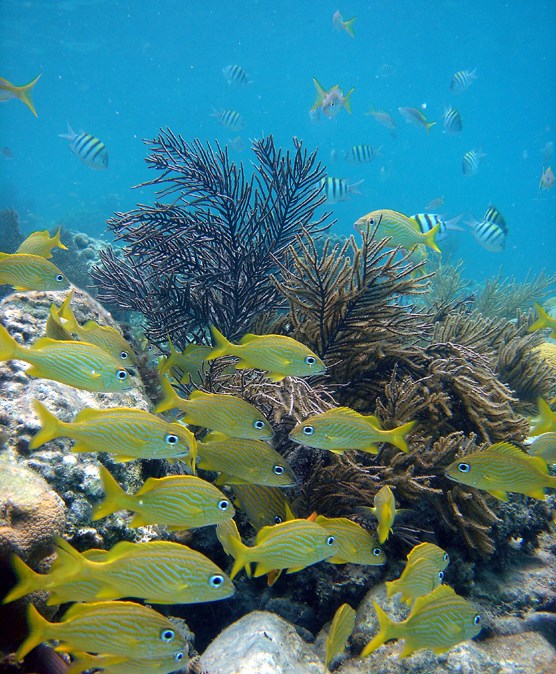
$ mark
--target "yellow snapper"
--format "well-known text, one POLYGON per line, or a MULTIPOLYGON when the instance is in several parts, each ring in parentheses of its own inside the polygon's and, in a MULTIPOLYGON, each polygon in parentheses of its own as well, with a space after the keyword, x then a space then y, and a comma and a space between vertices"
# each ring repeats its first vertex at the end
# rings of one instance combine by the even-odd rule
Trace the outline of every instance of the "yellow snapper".
POLYGON ((353 25, 357 17, 353 17, 350 19, 344 20, 339 10, 336 10, 333 15, 332 19, 334 28, 339 31, 344 30, 350 37, 355 37, 353 25))
POLYGON ((537 402, 539 415, 536 417, 531 419, 530 435, 536 436, 551 432, 556 432, 556 412, 552 411, 551 406, 542 398, 538 398, 537 402))
POLYGON ((450 560, 447 552, 435 544, 424 542, 415 546, 410 552, 407 557, 407 563, 411 564, 421 559, 424 559, 432 563, 439 571, 443 571, 448 565, 450 560))
POLYGON ((364 451, 374 454, 379 453, 376 444, 386 442, 394 445, 405 453, 409 450, 405 437, 413 428, 417 422, 410 422, 392 430, 383 430, 378 417, 370 415, 365 416, 350 408, 344 407, 339 407, 311 417, 300 423, 290 433, 290 439, 302 445, 322 449, 341 454, 349 450, 357 450, 364 451))
POLYGON ((355 624, 356 612, 349 604, 345 603, 338 608, 334 616, 327 636, 325 650, 325 667, 328 667, 331 661, 344 650, 348 639, 353 631, 355 624))
POLYGON ((429 593, 442 583, 444 576, 444 571, 437 568, 433 562, 425 558, 419 558, 407 564, 401 576, 397 580, 385 582, 388 599, 397 593, 402 592, 401 600, 411 606, 415 600, 419 597, 429 593))
POLYGON ((71 292, 58 311, 58 315, 62 319, 64 328, 78 336, 78 340, 97 345, 115 358, 125 363, 126 365, 131 366, 137 363, 137 358, 131 346, 115 328, 110 326, 101 326, 96 321, 88 320, 81 326, 77 321, 70 306, 71 296, 71 292))
POLYGON ((236 498, 235 505, 243 511, 252 526, 258 531, 263 527, 278 524, 295 518, 288 501, 281 488, 252 484, 233 484, 232 490, 236 498))
POLYGON ((406 122, 407 123, 412 124, 419 127, 425 128, 427 133, 429 133, 431 127, 437 123, 435 122, 429 122, 426 118, 422 111, 416 108, 406 107, 399 107, 398 110, 406 122))
POLYGON ((322 516, 317 516, 315 521, 334 537, 336 549, 334 555, 326 560, 330 563, 339 564, 350 563, 364 565, 383 565, 387 561, 382 548, 378 545, 374 536, 358 524, 346 518, 329 518, 322 516))
POLYGON ((350 97, 355 90, 354 88, 350 89, 344 97, 342 90, 339 87, 339 85, 335 85, 327 91, 323 88, 315 78, 313 78, 313 83, 317 92, 317 96, 315 102, 310 110, 311 113, 315 113, 320 110, 329 118, 335 117, 340 111, 343 106, 347 112, 351 114, 351 108, 350 97))
POLYGON ((508 500, 508 492, 520 493, 541 500, 545 500, 544 488, 556 489, 556 476, 549 475, 547 464, 542 458, 528 455, 512 444, 505 442, 500 442, 484 450, 469 454, 454 462, 446 469, 446 474, 452 479, 462 484, 486 491, 496 498, 504 501, 508 500))
POLYGON ((148 478, 142 487, 133 495, 125 493, 107 469, 101 465, 100 474, 105 494, 104 500, 94 508, 92 520, 96 520, 123 509, 136 513, 129 526, 138 527, 155 524, 164 525, 171 530, 180 530, 217 524, 233 517, 235 510, 229 499, 218 489, 208 482, 197 477, 185 475, 177 475, 160 478, 148 478))
POLYGON ((170 372, 174 376, 183 384, 193 383, 198 384, 201 380, 200 376, 207 363, 206 358, 212 350, 212 347, 203 345, 190 344, 181 352, 177 351, 169 338, 168 340, 170 351, 170 355, 162 359, 159 365, 159 373, 162 375, 170 372), (182 372, 179 376, 177 371, 182 372))
POLYGON ((221 473, 214 484, 236 484, 249 483, 280 487, 294 486, 296 480, 295 475, 289 465, 283 457, 265 442, 257 440, 247 440, 230 438, 225 440, 199 443, 198 448, 199 458, 198 467, 205 470, 215 471, 221 473))
POLYGON ((31 97, 31 92, 41 76, 40 72, 32 81, 25 85, 15 85, 6 79, 0 77, 0 102, 4 102, 13 99, 20 99, 30 110, 37 118, 37 113, 31 97))
POLYGON ((11 285, 16 291, 52 291, 64 290, 69 287, 69 283, 65 276, 58 267, 48 260, 38 255, 19 253, 10 254, 6 253, 0 253, 0 285, 5 284, 11 285))
POLYGON ((407 251, 422 243, 437 252, 441 252, 435 240, 436 236, 440 229, 441 222, 437 224, 425 233, 422 232, 417 221, 398 212, 387 209, 373 211, 359 218, 355 223, 355 228, 364 235, 373 231, 377 226, 377 238, 391 237, 391 246, 400 246, 407 251))
POLYGON ((228 535, 226 543, 235 560, 231 576, 232 580, 243 567, 250 576, 250 564, 255 562, 256 566, 253 576, 257 577, 275 570, 287 569, 287 573, 293 573, 333 556, 337 550, 335 539, 327 530, 318 524, 304 519, 295 519, 276 525, 262 528, 258 533, 253 547, 246 546, 234 535, 228 535))
POLYGON ((481 631, 481 618, 472 604, 459 595, 449 586, 441 585, 428 594, 417 599, 407 619, 398 623, 391 621, 382 608, 374 601, 374 605, 379 621, 379 632, 363 650, 361 656, 367 656, 387 641, 393 639, 405 639, 405 646, 399 657, 405 657, 420 649, 430 649, 437 655, 443 653, 462 641, 475 637, 481 631))
POLYGON ((104 674, 167 674, 182 669, 186 664, 186 653, 180 652, 158 659, 145 658, 139 659, 131 659, 107 654, 95 655, 83 652, 73 652, 71 664, 64 674, 78 674, 85 671, 102 669, 104 674))
POLYGON ((119 362, 97 346, 82 342, 54 340, 46 337, 40 338, 30 347, 21 346, 12 338, 4 327, 0 324, 0 361, 22 360, 31 364, 26 373, 31 376, 53 380, 88 391, 112 392, 130 389, 129 372, 119 362))
POLYGON ((286 336, 270 334, 261 336, 248 334, 241 339, 239 344, 231 344, 215 327, 211 327, 212 334, 216 345, 206 359, 211 360, 223 356, 234 356, 240 359, 236 365, 236 369, 244 369, 253 368, 265 371, 272 381, 280 381, 287 376, 303 377, 323 373, 326 368, 320 358, 301 343, 294 339, 286 336))
POLYGON ((356 510, 365 513, 371 513, 378 521, 377 532, 379 544, 385 543, 392 531, 392 527, 397 513, 402 511, 396 510, 394 494, 389 486, 385 485, 378 491, 373 500, 374 506, 373 508, 362 506, 356 510))
POLYGON ((49 623, 37 610, 32 603, 28 605, 29 635, 17 651, 16 656, 19 661, 35 647, 44 641, 59 640, 58 651, 66 652, 81 651, 119 655, 134 658, 160 658, 176 655, 184 649, 185 637, 170 620, 152 609, 132 602, 111 602, 102 602, 75 604, 66 611, 61 622, 49 623))
POLYGON ((59 227, 54 236, 51 238, 48 230, 40 231, 36 231, 30 234, 21 244, 15 253, 22 254, 30 254, 39 256, 48 259, 52 257, 51 249, 55 247, 65 250, 68 248, 60 241, 60 229, 59 227))
POLYGON ((47 442, 59 437, 67 437, 76 441, 72 452, 106 452, 115 456, 116 461, 124 462, 139 458, 148 459, 173 458, 189 459, 192 464, 195 457, 197 445, 194 435, 184 426, 178 423, 170 423, 145 411, 133 408, 85 409, 78 413, 72 422, 63 422, 56 417, 39 401, 35 400, 32 406, 39 417, 41 429, 30 442, 30 448, 35 449, 47 442))
POLYGON ((548 432, 536 437, 534 441, 527 447, 529 455, 540 457, 548 464, 556 464, 556 432, 548 432))
POLYGON ((258 440, 268 440, 272 438, 272 428, 267 420, 257 408, 241 398, 228 394, 209 393, 196 390, 191 393, 188 399, 184 399, 179 396, 167 378, 162 377, 163 400, 154 408, 156 413, 176 408, 185 413, 181 420, 189 424, 209 428, 222 433, 229 437, 258 440))

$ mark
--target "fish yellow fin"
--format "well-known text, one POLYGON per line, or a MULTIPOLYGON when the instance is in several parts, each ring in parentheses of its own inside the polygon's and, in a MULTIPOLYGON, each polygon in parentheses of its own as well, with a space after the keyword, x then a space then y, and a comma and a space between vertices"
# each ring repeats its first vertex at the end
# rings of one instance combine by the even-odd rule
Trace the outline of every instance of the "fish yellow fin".
POLYGON ((60 436, 61 426, 60 420, 53 414, 39 401, 35 399, 32 404, 33 409, 39 418, 41 426, 41 430, 34 436, 29 444, 30 449, 35 449, 48 442, 60 436))
POLYGON ((92 520, 98 520, 126 507, 132 507, 130 502, 134 498, 127 495, 105 466, 101 465, 99 471, 102 484, 105 495, 103 501, 94 507, 92 515, 92 520))
POLYGON ((326 90, 320 85, 316 78, 313 78, 313 83, 315 87, 317 93, 317 97, 311 109, 313 111, 319 108, 322 104, 327 94, 326 90))
POLYGON ((528 332, 532 332, 540 329, 549 328, 550 315, 546 312, 542 306, 537 303, 534 304, 537 314, 537 319, 528 327, 528 332))
POLYGON ((32 81, 25 85, 15 87, 11 90, 15 97, 22 101, 30 110, 34 115, 36 117, 38 117, 35 107, 34 103, 31 97, 31 92, 35 85, 36 85, 42 74, 43 73, 39 73, 32 81))
MULTIPOLYGON (((540 500, 546 500, 546 495, 544 492, 543 488, 539 488, 531 491, 526 494, 527 496, 540 500)), ((553 488, 556 488, 555 484, 553 488)))
POLYGON ((222 432, 218 431, 211 431, 203 438, 203 443, 218 442, 226 441, 230 439, 230 437, 222 432))
POLYGON ((351 19, 344 21, 344 22, 343 26, 345 30, 351 37, 355 38, 355 35, 353 25, 356 20, 357 17, 352 17, 351 19))
POLYGON ((17 585, 4 597, 1 603, 6 604, 22 597, 32 592, 43 589, 45 583, 46 575, 39 574, 32 569, 21 559, 14 554, 11 561, 13 569, 17 577, 18 581, 17 585))
POLYGON ((54 236, 51 240, 51 245, 59 248, 63 250, 68 250, 67 246, 64 245, 61 241, 60 235, 61 233, 61 227, 59 227, 54 236))
POLYGON ((34 648, 45 640, 50 624, 38 611, 32 603, 28 603, 27 612, 29 635, 25 641, 21 644, 16 653, 16 659, 20 661, 34 648))
POLYGON ((20 347, 16 341, 8 332, 3 325, 0 325, 0 361, 6 361, 17 357, 20 347))
POLYGON ((429 231, 422 235, 422 239, 424 244, 429 247, 436 252, 441 253, 441 251, 437 244, 435 240, 436 235, 437 235, 441 225, 441 223, 439 223, 429 230, 429 231))
POLYGON ((163 396, 161 401, 156 406, 154 412, 156 414, 176 408, 182 409, 182 402, 185 406, 188 402, 179 396, 170 382, 167 377, 161 377, 160 380, 163 396))
POLYGON ((487 490, 489 494, 498 499, 502 501, 507 502, 508 500, 508 493, 500 490, 487 490))
POLYGON ((361 653, 361 657, 365 657, 374 651, 390 639, 396 638, 396 627, 382 608, 374 600, 373 604, 379 623, 379 631, 375 637, 367 644, 361 653))
POLYGON ((275 382, 279 382, 285 379, 286 375, 285 375, 278 373, 267 373, 266 376, 270 381, 275 382))
POLYGON ((234 355, 235 347, 214 325, 210 327, 215 344, 213 350, 206 356, 206 360, 209 361, 225 355, 234 355))
POLYGON ((351 88, 348 92, 343 99, 343 103, 344 107, 349 114, 351 114, 351 107, 350 96, 354 93, 355 89, 356 88, 351 88))

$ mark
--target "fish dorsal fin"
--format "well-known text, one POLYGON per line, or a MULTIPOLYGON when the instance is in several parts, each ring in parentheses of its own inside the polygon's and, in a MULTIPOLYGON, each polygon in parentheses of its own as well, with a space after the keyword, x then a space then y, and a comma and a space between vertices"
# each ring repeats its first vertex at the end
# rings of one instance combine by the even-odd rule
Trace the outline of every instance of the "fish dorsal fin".
POLYGON ((246 344, 253 342, 255 340, 260 338, 262 336, 250 333, 246 333, 241 339, 239 343, 243 345, 246 344))
POLYGON ((516 446, 507 442, 501 442, 490 446, 487 451, 494 451, 498 454, 502 454, 510 458, 514 458, 526 461, 544 474, 548 474, 548 468, 546 462, 540 457, 534 457, 527 454, 516 446))
POLYGON ((433 603, 441 599, 457 595, 453 588, 447 585, 440 585, 429 593, 418 598, 413 607, 412 614, 414 614, 433 603))
POLYGON ((339 408, 334 408, 330 411, 336 412, 340 412, 343 416, 347 416, 360 419, 362 418, 366 418, 358 412, 349 407, 337 407, 339 408))
POLYGON ((47 347, 53 345, 70 345, 70 348, 74 349, 76 342, 72 340, 57 340, 47 337, 39 337, 33 344, 33 350, 40 348, 47 347))
POLYGON ((199 400, 205 398, 205 399, 213 396, 215 394, 211 394, 197 389, 197 390, 192 391, 190 395, 189 396, 189 400, 195 400, 195 399, 199 400))
POLYGON ((105 561, 111 561, 115 559, 120 558, 125 555, 129 553, 133 552, 137 550, 137 544, 129 541, 121 541, 112 547, 108 552, 106 556, 105 561))
POLYGON ((203 443, 218 442, 223 442, 229 440, 231 437, 219 431, 211 431, 203 438, 203 443))

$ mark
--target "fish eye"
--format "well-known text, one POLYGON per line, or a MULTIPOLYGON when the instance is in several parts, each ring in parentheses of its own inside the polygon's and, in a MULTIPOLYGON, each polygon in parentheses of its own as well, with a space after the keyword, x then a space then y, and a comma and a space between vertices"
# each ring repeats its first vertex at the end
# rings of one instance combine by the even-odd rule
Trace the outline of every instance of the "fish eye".
POLYGON ((305 363, 309 365, 314 365, 316 362, 316 358, 313 356, 307 356, 305 359, 305 363))
POLYGON ((373 555, 378 557, 379 556, 382 554, 382 549, 378 547, 375 547, 373 550, 373 555))
POLYGON ((127 379, 128 373, 125 369, 119 369, 116 373, 117 378, 121 381, 125 381, 127 379))
POLYGON ((125 351, 121 351, 120 353, 120 357, 123 359, 127 359, 128 357, 128 353, 125 351))
POLYGON ((333 545, 335 541, 335 537, 333 536, 329 536, 327 539, 326 544, 329 546, 333 545))
POLYGON ((64 275, 62 274, 58 274, 55 276, 55 280, 58 282, 62 282, 64 279, 64 275))
POLYGON ((473 621, 474 625, 479 625, 481 621, 481 618, 479 614, 476 614, 474 617, 473 621))
POLYGON ((169 445, 174 445, 178 443, 180 438, 176 435, 170 433, 165 436, 165 442, 169 445))
POLYGON ((167 642, 167 643, 172 641, 175 637, 175 633, 172 629, 167 629, 162 631, 160 636, 161 636, 162 641, 167 642))
POLYGON ((179 662, 183 659, 184 655, 182 652, 180 652, 176 654, 174 658, 175 662, 179 662))
POLYGON ((262 420, 258 419, 253 422, 253 427, 258 430, 262 430, 264 427, 265 429, 266 423, 262 420))
POLYGON ((463 473, 467 473, 470 472, 470 465, 467 463, 463 463, 463 462, 458 464, 458 470, 463 473))
POLYGON ((209 580, 209 583, 211 587, 216 588, 220 587, 224 582, 224 578, 222 575, 216 574, 212 576, 211 576, 209 580))
POLYGON ((438 575, 439 580, 442 582, 444 577, 444 575, 443 571, 440 571, 438 575))
POLYGON ((445 562, 449 562, 449 554, 446 552, 443 557, 443 559, 445 562))
POLYGON ((275 524, 279 524, 283 522, 283 518, 279 515, 276 515, 274 518, 274 522, 275 524))
POLYGON ((225 511, 229 508, 230 504, 229 500, 223 499, 218 502, 218 507, 221 511, 225 511))
POLYGON ((274 474, 278 475, 282 475, 284 472, 284 467, 278 464, 274 466, 273 469, 274 474))
POLYGON ((303 428, 303 432, 304 434, 309 436, 313 434, 314 432, 314 427, 310 426, 304 426, 303 428))
POLYGON ((369 225, 373 225, 375 224, 375 220, 372 218, 370 218, 368 222, 369 225))

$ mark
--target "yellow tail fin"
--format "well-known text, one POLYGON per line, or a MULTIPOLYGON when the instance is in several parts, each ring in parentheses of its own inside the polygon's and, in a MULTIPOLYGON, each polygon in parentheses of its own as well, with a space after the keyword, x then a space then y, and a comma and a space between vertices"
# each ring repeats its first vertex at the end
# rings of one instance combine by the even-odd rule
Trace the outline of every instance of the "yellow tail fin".
POLYGON ((16 657, 18 661, 23 659, 31 650, 48 638, 48 629, 50 624, 37 610, 33 604, 29 604, 27 611, 29 632, 29 636, 21 645, 16 653, 16 657))
POLYGON ((156 415, 165 411, 180 407, 180 403, 184 402, 178 395, 167 377, 163 376, 161 378, 161 383, 163 396, 161 401, 156 406, 154 411, 156 415))
POLYGON ((215 344, 213 349, 206 358, 206 360, 212 360, 225 355, 234 355, 234 346, 215 326, 211 326, 211 331, 215 344))
POLYGON ((61 227, 60 226, 52 239, 52 245, 57 247, 63 250, 68 250, 67 246, 66 246, 61 242, 60 235, 61 231, 61 227))
POLYGON ((17 358, 19 349, 21 348, 15 340, 0 323, 0 361, 6 361, 17 358))
POLYGON ((100 475, 105 495, 104 500, 93 509, 92 520, 100 519, 120 510, 131 506, 130 500, 133 501, 133 497, 125 493, 119 484, 105 467, 101 465, 100 470, 100 475))
POLYGON ((402 451, 406 453, 410 450, 409 449, 406 439, 406 435, 409 434, 416 424, 418 422, 412 421, 390 431, 388 432, 391 434, 388 441, 402 451))
POLYGON ((394 631, 395 626, 385 612, 375 601, 374 604, 375 611, 379 622, 379 632, 365 647, 361 653, 361 657, 365 657, 374 651, 390 639, 395 638, 394 631))
POLYGON ((38 116, 33 101, 31 97, 31 92, 34 87, 38 81, 42 74, 43 73, 39 73, 32 81, 25 85, 19 87, 15 87, 13 92, 15 96, 21 100, 31 111, 37 118, 38 116))
POLYGON ((36 572, 32 569, 20 558, 15 555, 12 558, 12 566, 17 577, 18 581, 17 585, 4 597, 1 604, 6 604, 35 591, 43 589, 44 585, 41 581, 46 577, 36 572))
POLYGON ((440 223, 439 223, 436 225, 423 235, 423 243, 428 246, 432 249, 439 253, 442 253, 436 242, 435 238, 440 228, 440 223))
POLYGON ((41 430, 34 436, 29 445, 30 449, 35 449, 47 442, 59 437, 63 434, 61 431, 61 425, 65 422, 62 422, 49 411, 42 403, 35 399, 32 404, 34 411, 38 415, 41 426, 41 430))
POLYGON ((344 96, 343 103, 344 107, 349 114, 352 112, 351 107, 350 97, 353 93, 355 90, 355 88, 351 88, 348 92, 345 97, 344 96))
POLYGON ((357 16, 352 18, 344 22, 344 27, 346 31, 351 37, 355 37, 355 35, 353 25, 356 20, 357 16))

